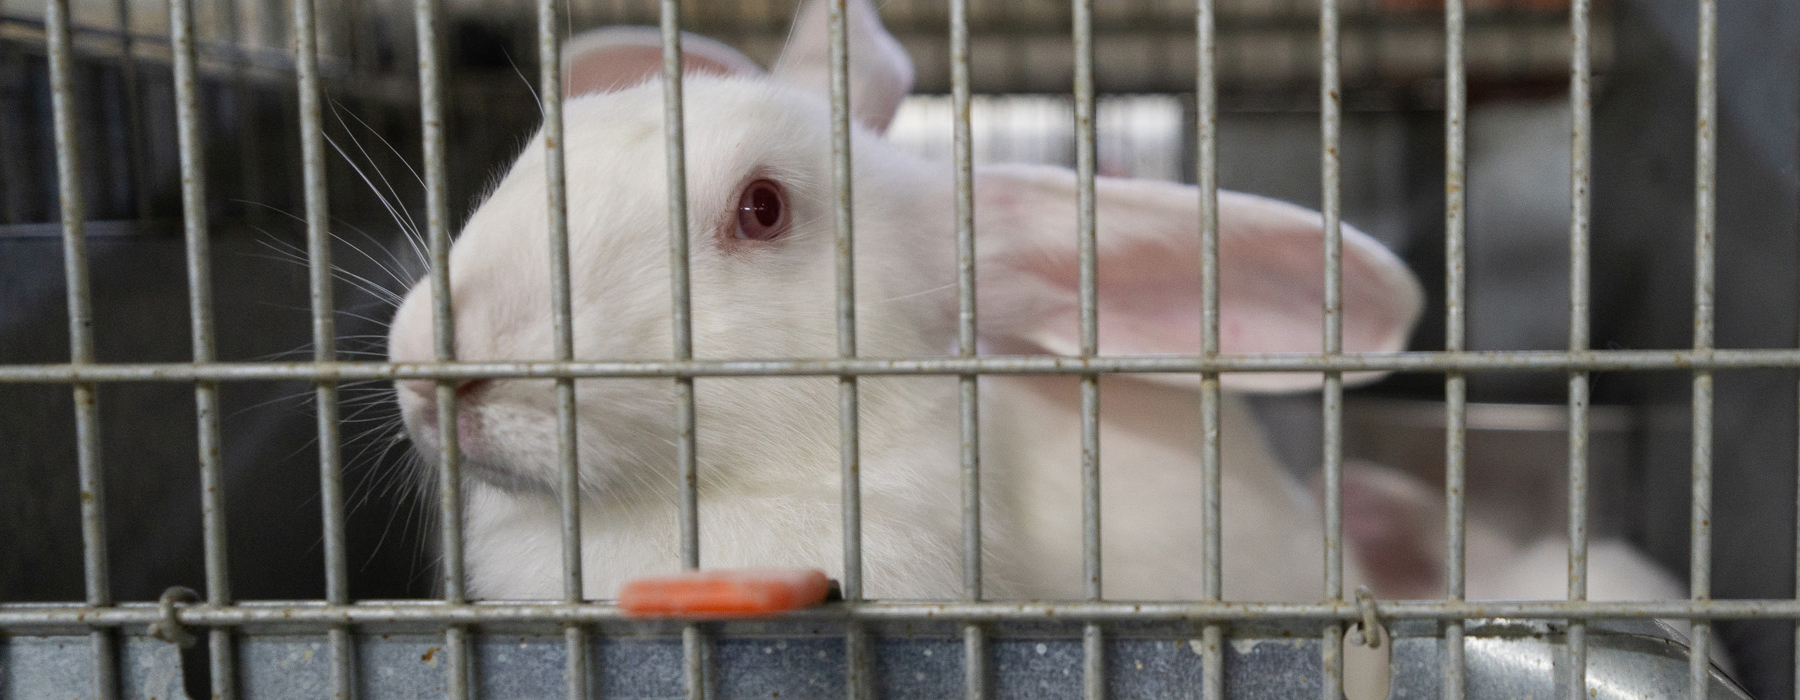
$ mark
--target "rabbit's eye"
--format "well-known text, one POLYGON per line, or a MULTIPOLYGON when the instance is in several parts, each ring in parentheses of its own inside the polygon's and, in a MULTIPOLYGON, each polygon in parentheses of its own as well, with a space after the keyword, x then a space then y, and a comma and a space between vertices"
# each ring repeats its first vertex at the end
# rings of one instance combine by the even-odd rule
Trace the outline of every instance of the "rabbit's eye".
POLYGON ((778 183, 767 179, 758 179, 747 185, 740 196, 737 206, 737 238, 746 240, 769 241, 778 238, 787 231, 789 224, 784 190, 778 183))

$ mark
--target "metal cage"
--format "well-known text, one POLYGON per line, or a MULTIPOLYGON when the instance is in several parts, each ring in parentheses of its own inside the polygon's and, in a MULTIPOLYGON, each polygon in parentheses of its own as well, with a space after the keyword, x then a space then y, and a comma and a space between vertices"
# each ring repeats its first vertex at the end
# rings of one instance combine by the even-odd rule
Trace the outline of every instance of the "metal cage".
POLYGON ((1714 600, 1712 562, 1714 374, 1741 369, 1800 369, 1800 350, 1715 347, 1717 0, 1698 0, 1691 350, 1591 348, 1589 291, 1593 60, 1609 56, 1606 4, 1577 0, 1546 10, 1460 0, 1419 8, 1412 2, 1177 2, 1045 4, 897 3, 884 9, 921 62, 927 90, 946 89, 956 167, 961 341, 952 356, 891 358, 858 355, 851 271, 850 134, 843 2, 831 3, 839 345, 836 357, 696 360, 689 332, 679 30, 735 29, 754 53, 782 30, 787 2, 730 11, 715 3, 536 3, 535 20, 420 0, 409 17, 393 8, 311 0, 198 22, 192 0, 171 1, 165 21, 124 0, 109 13, 52 0, 39 23, 7 6, 9 41, 41 47, 49 95, 55 185, 8 155, 9 222, 60 222, 70 355, 67 362, 0 364, 0 392, 38 384, 72 389, 78 459, 69 480, 78 480, 85 597, 81 602, 0 602, 0 692, 9 696, 164 697, 184 692, 179 648, 204 631, 208 685, 214 697, 812 697, 1337 697, 1347 630, 1384 625, 1394 637, 1396 697, 1516 697, 1528 691, 1589 698, 1599 678, 1636 674, 1653 693, 1679 688, 1693 698, 1742 696, 1708 661, 1714 622, 1749 618, 1800 620, 1795 599, 1714 600), (683 563, 699 566, 693 381, 715 377, 810 376, 838 378, 841 428, 845 600, 774 622, 641 623, 581 594, 573 386, 577 378, 663 378, 677 386, 683 563), (556 357, 540 362, 457 362, 448 294, 435 307, 437 363, 362 362, 341 355, 333 277, 333 190, 326 83, 372 112, 417 110, 417 134, 432 285, 447 289, 453 210, 448 90, 445 79, 444 45, 471 25, 526 37, 537 50, 551 217, 556 357), (1220 101, 1279 109, 1306 101, 1318 109, 1326 246, 1324 353, 1300 355, 1219 354, 1217 219, 1201 218, 1208 305, 1200 355, 1126 358, 1098 354, 1095 292, 1096 54, 1104 40, 1136 31, 1151 58, 1108 67, 1107 84, 1126 92, 1192 92, 1192 158, 1175 167, 1196 176, 1207 212, 1216 208, 1220 101), (676 354, 658 361, 586 361, 573 354, 562 159, 561 41, 571 14, 657 21, 662 27, 676 354), (1571 128, 1567 349, 1481 352, 1467 348, 1464 198, 1467 100, 1472 80, 1547 73, 1566 84, 1571 128), (1072 357, 978 355, 975 343, 971 107, 976 91, 1069 92, 1080 188, 1081 355, 1072 357), (1359 100, 1443 106, 1443 350, 1343 353, 1339 295, 1343 114, 1359 100), (1239 604, 1220 599, 1218 376, 1241 371, 1323 373, 1321 443, 1326 543, 1321 603, 1239 604), (1103 597, 1099 531, 1099 376, 1126 371, 1202 376, 1206 599, 1155 603, 1112 602, 1103 597), (983 374, 1058 374, 1082 381, 1086 599, 1005 603, 982 599, 976 379, 983 374), (1590 396, 1594 372, 1679 372, 1692 378, 1689 599, 1625 604, 1586 601, 1590 396), (1344 590, 1340 480, 1345 454, 1343 373, 1366 369, 1442 376, 1449 580, 1441 601, 1374 601, 1344 590), (1515 370, 1567 377, 1568 599, 1530 602, 1466 602, 1463 575, 1469 377, 1515 370), (937 375, 960 379, 965 599, 916 603, 864 600, 860 551, 858 379, 885 375, 937 375), (549 602, 471 601, 464 593, 455 381, 524 377, 556 380, 562 477, 564 597, 549 602), (436 381, 442 449, 435 455, 441 562, 436 599, 354 601, 350 592, 340 384, 401 379, 436 381), (313 391, 325 570, 320 600, 241 600, 233 595, 227 554, 221 387, 271 381, 305 382, 313 391), (304 223, 311 354, 309 361, 219 362, 211 253, 217 218, 256 215, 207 193, 214 185, 259 198, 252 174, 278 179, 286 170, 209 158, 203 102, 216 109, 220 81, 277 95, 234 104, 228 116, 292 146, 304 223), (203 512, 204 596, 172 588, 160 601, 118 600, 111 587, 99 388, 133 382, 192 387, 203 512), (121 219, 150 220, 179 211, 193 352, 177 361, 98 361, 87 246, 121 219), (180 205, 156 201, 155 104, 141 104, 139 84, 167 62, 180 205), (1068 63, 1009 76, 975 58, 993 45, 1047 44, 1068 63), (85 110, 116 94, 124 131, 102 159, 81 136, 85 110), (1495 652, 1530 659, 1536 673, 1494 666, 1495 652), (1685 649, 1651 620, 1682 620, 1685 649), (103 75, 120 93, 81 87, 81 76, 103 75), (262 117, 292 108, 298 125, 273 125, 262 117), (410 22, 415 42, 393 40, 410 22))

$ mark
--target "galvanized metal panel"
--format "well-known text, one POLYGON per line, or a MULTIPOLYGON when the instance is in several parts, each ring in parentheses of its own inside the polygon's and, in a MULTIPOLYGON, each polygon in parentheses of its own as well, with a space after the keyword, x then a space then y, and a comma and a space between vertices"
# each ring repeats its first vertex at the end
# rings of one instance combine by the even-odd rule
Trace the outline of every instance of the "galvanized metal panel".
MULTIPOLYGON (((97 697, 93 685, 93 647, 87 634, 69 635, 11 635, 0 639, 0 698, 66 698, 70 700, 92 700, 97 697)), ((118 645, 119 671, 117 678, 119 697, 167 700, 187 697, 183 690, 180 657, 174 645, 147 637, 132 635, 123 638, 118 645)))
MULTIPOLYGON (((716 634, 709 655, 709 698, 831 698, 844 696, 846 651, 843 625, 780 621, 728 627, 729 634, 716 634)), ((1559 621, 1479 620, 1467 623, 1467 698, 1502 699, 1567 696, 1572 660, 1567 624, 1559 621)), ((1657 621, 1589 622, 1586 645, 1590 698, 1674 697, 1690 684, 1686 644, 1678 631, 1657 621)), ((1083 626, 1070 622, 997 624, 987 637, 988 697, 1056 700, 1082 697, 1083 626)), ((1103 656, 1105 693, 1118 698, 1200 699, 1205 665, 1198 627, 1121 625, 1109 628, 1103 656)), ((1223 644, 1225 698, 1271 700, 1318 697, 1324 679, 1319 636, 1302 627, 1241 630, 1223 644)), ((686 670, 679 626, 608 629, 590 645, 591 697, 606 700, 667 700, 686 697, 686 670)), ((901 700, 953 697, 963 689, 964 659, 959 625, 935 623, 919 628, 872 626, 870 688, 881 697, 901 700)), ((472 687, 483 698, 528 698, 564 696, 568 648, 560 628, 536 625, 509 633, 493 630, 471 637, 472 687)), ((356 635, 358 695, 371 700, 443 698, 449 660, 442 635, 423 628, 389 633, 362 631, 356 635)), ((238 635, 242 695, 257 700, 298 700, 329 696, 332 683, 330 644, 326 633, 265 632, 238 635)), ((0 643, 0 691, 7 697, 91 697, 91 648, 84 634, 10 636, 0 643)), ((1445 648, 1439 620, 1393 622, 1393 699, 1441 697, 1445 648)), ((121 689, 128 698, 182 698, 181 658, 172 644, 132 635, 122 643, 121 689)), ((1717 700, 1748 700, 1748 693, 1710 666, 1708 697, 1717 700)))
MULTIPOLYGON (((844 627, 771 623, 777 634, 717 636, 709 653, 709 698, 836 698, 846 694, 844 627)), ((988 641, 988 698, 1081 698, 1083 642, 1078 626, 1058 631, 1036 626, 1009 634, 995 633, 988 641)), ((660 700, 686 697, 686 671, 681 637, 673 633, 647 636, 604 636, 591 643, 592 697, 610 700, 660 700)), ((952 697, 962 693, 964 678, 962 638, 957 627, 924 636, 876 636, 871 641, 869 687, 880 697, 902 700, 952 697)), ((1181 636, 1129 636, 1113 634, 1107 637, 1105 682, 1108 696, 1124 698, 1200 698, 1203 665, 1199 640, 1181 636)), ((474 687, 486 699, 563 696, 567 649, 562 634, 543 628, 526 634, 484 634, 473 639, 474 687)), ((1223 651, 1230 698, 1312 698, 1320 689, 1319 644, 1313 635, 1232 640, 1223 651)), ((357 643, 359 694, 365 698, 440 698, 445 692, 443 637, 433 634, 360 634, 357 643)), ((240 649, 245 697, 260 700, 319 698, 330 688, 329 645, 323 635, 246 635, 240 649)))

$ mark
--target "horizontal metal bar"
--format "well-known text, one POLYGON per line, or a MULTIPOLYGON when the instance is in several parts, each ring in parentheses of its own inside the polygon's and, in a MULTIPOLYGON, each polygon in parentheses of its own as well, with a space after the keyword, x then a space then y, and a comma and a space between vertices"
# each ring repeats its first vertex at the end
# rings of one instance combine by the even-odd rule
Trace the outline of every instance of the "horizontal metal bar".
POLYGON ((1305 372, 1668 371, 1766 369, 1800 369, 1800 349, 1735 349, 1662 351, 1646 350, 1583 351, 1407 352, 1344 354, 1221 355, 1211 359, 1190 355, 1074 357, 1032 356, 999 356, 904 359, 844 358, 769 360, 452 362, 436 363, 306 362, 239 363, 128 363, 103 365, 31 364, 0 366, 0 384, 162 381, 337 381, 419 379, 511 379, 680 377, 930 375, 993 374, 1070 375, 1100 373, 1305 372))
MULTIPOLYGON (((899 602, 865 601, 853 605, 836 603, 789 614, 785 619, 804 622, 858 621, 1029 622, 1120 622, 1359 621, 1363 612, 1355 602, 1312 603, 1135 602, 1114 601, 1028 602, 899 602)), ((224 606, 192 605, 177 607, 177 620, 184 625, 218 627, 408 623, 450 625, 510 623, 582 624, 655 621, 632 620, 613 604, 491 601, 452 604, 439 600, 375 601, 346 605, 328 605, 310 601, 256 602, 224 606)), ((1704 620, 1747 619, 1800 620, 1800 602, 1792 599, 1682 600, 1609 602, 1527 601, 1393 601, 1380 603, 1382 619, 1465 620, 1495 618, 1542 619, 1681 619, 1704 620)), ((160 619, 156 604, 131 604, 98 608, 74 604, 0 604, 0 629, 99 628, 149 624, 160 619)))

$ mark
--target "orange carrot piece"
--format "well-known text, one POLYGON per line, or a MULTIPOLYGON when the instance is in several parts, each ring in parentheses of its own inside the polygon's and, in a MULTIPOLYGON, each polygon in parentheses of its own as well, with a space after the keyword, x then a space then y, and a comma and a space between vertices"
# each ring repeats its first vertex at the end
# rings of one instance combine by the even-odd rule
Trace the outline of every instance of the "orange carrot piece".
POLYGON ((823 572, 815 569, 771 569, 736 569, 692 571, 668 576, 637 579, 627 583, 620 591, 618 605, 630 617, 667 617, 715 619, 769 617, 819 604, 826 599, 831 584, 823 572))

